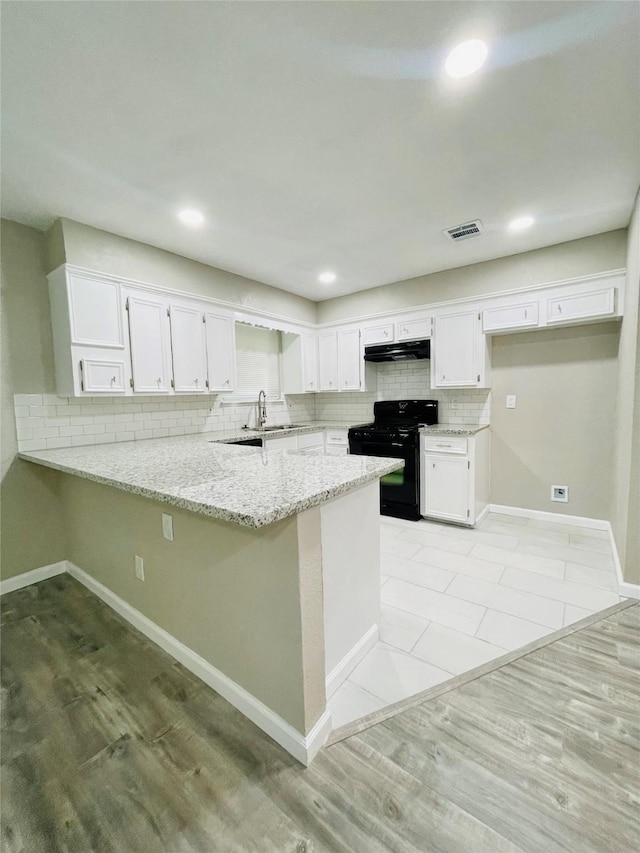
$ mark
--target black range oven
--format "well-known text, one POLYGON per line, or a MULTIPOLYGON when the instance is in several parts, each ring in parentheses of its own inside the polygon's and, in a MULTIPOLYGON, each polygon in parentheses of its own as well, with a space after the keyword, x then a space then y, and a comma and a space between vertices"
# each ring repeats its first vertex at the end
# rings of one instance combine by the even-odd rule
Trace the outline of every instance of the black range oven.
POLYGON ((400 400, 396 401, 383 401, 374 403, 374 423, 351 428, 349 432, 349 450, 350 454, 388 457, 402 459, 404 463, 402 468, 381 478, 380 485, 381 513, 387 515, 413 520, 420 520, 419 426, 438 424, 438 402, 434 400, 400 400))

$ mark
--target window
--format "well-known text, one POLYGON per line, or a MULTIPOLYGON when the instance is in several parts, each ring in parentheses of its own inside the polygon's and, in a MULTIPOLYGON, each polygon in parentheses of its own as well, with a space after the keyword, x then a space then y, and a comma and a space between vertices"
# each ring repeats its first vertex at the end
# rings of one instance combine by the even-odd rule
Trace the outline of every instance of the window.
POLYGON ((236 396, 245 398, 256 399, 260 390, 265 390, 268 400, 280 399, 281 395, 280 366, 281 340, 279 331, 249 325, 242 323, 236 323, 236 355, 237 387, 236 396))

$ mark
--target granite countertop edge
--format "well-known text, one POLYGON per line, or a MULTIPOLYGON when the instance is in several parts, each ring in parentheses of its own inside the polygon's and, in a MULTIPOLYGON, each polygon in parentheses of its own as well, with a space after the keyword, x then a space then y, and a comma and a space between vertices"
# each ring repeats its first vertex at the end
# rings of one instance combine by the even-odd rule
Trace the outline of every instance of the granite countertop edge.
MULTIPOLYGON (((42 454, 48 451, 19 452, 18 456, 23 460, 101 484, 208 517, 253 528, 263 527, 324 503, 369 482, 373 482, 402 466, 398 459, 377 458, 371 470, 349 476, 329 486, 321 486, 319 490, 297 499, 286 501, 265 512, 261 510, 242 512, 210 501, 194 499, 147 486, 131 481, 83 469, 55 459, 45 458, 42 454)), ((122 447, 123 443, 99 446, 101 450, 111 447, 122 447)), ((300 458, 297 453, 290 454, 286 451, 275 451, 284 456, 291 455, 300 458)), ((164 442, 164 439, 149 439, 149 443, 164 442)), ((92 448, 80 447, 76 449, 86 451, 92 448)), ((308 457, 311 467, 314 463, 312 457, 308 457)))

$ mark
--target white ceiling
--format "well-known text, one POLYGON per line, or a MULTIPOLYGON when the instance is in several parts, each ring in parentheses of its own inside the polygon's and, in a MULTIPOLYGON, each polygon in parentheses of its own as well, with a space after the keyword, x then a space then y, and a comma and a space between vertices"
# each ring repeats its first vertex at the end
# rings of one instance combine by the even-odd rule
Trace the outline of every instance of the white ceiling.
POLYGON ((626 226, 640 177, 639 7, 635 2, 86 2, 82 3, 10 2, 2 3, 2 216, 44 229, 62 215, 320 300, 441 269, 452 268, 626 226), (485 38, 491 49, 486 67, 472 78, 445 81, 441 66, 451 46, 471 36, 485 38), (456 245, 448 242, 440 230, 474 218, 482 219, 485 235, 456 245), (203 210, 207 223, 197 231, 177 222, 176 211, 187 206, 203 210), (511 217, 534 214, 538 224, 517 236, 504 229, 511 217), (317 274, 329 268, 339 275, 334 285, 319 285, 317 274))

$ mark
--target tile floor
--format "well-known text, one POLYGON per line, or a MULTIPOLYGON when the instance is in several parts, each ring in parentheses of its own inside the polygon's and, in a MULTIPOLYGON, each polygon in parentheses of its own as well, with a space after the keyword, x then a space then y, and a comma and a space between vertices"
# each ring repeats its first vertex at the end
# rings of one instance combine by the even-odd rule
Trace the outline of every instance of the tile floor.
POLYGON ((618 602, 616 575, 607 532, 490 513, 475 530, 425 521, 411 522, 383 517, 381 524, 382 617, 378 642, 328 702, 335 728, 438 684, 618 602))

